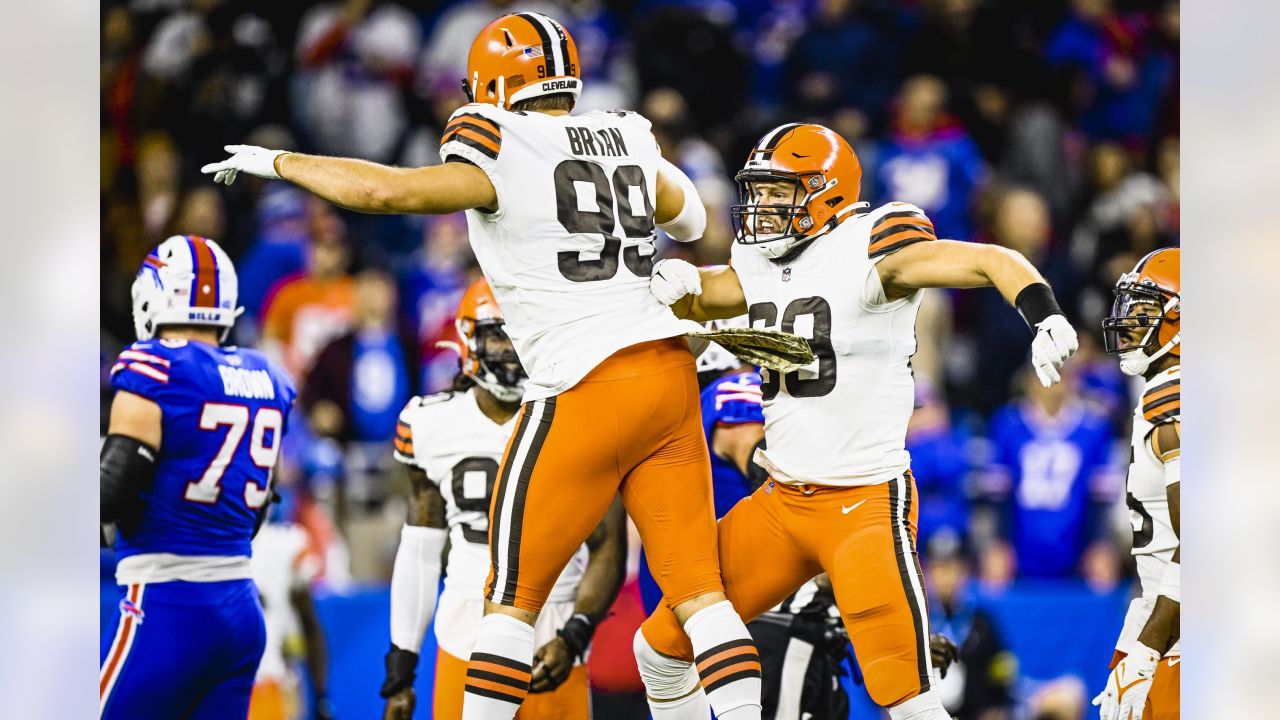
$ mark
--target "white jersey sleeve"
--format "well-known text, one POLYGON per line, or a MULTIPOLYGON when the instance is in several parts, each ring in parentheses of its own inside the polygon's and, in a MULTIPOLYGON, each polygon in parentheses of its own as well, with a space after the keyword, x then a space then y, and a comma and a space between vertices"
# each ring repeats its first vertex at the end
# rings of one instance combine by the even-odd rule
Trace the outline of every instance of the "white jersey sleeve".
POLYGON ((441 138, 440 157, 443 162, 462 160, 478 167, 486 173, 494 187, 499 204, 496 212, 480 214, 492 222, 501 216, 505 188, 502 175, 499 171, 498 162, 502 146, 502 128, 499 122, 502 112, 490 105, 474 103, 465 105, 454 112, 446 124, 441 138))

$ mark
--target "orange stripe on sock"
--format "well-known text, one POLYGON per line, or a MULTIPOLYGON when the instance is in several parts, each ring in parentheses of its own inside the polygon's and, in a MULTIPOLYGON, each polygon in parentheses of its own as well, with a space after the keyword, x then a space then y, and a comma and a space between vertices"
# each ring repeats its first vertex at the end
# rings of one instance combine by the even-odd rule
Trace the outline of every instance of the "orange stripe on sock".
MULTIPOLYGON (((505 676, 520 681, 528 683, 531 679, 531 674, 526 672, 503 666, 492 662, 472 660, 468 663, 468 668, 489 672, 505 676)), ((469 677, 468 682, 472 681, 469 677)))
POLYGON ((751 646, 742 646, 723 651, 708 658, 698 664, 698 669, 700 673, 705 668, 710 667, 721 661, 742 655, 747 655, 753 658, 758 657, 757 651, 751 646))
POLYGON ((738 663, 722 669, 714 673, 707 677, 701 678, 704 687, 711 685, 719 679, 742 671, 753 670, 757 673, 761 671, 761 664, 757 661, 753 660, 738 663))

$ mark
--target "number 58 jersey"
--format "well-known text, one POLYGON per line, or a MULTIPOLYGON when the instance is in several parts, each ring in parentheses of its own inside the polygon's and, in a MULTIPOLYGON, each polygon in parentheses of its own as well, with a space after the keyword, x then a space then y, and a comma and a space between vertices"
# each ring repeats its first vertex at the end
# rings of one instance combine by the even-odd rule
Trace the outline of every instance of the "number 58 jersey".
POLYGON ((779 482, 841 486, 874 485, 901 475, 911 464, 905 445, 907 424, 914 407, 914 382, 909 360, 916 350, 915 323, 920 301, 920 293, 886 303, 875 266, 879 259, 913 242, 935 239, 931 223, 920 209, 904 203, 890 203, 873 211, 848 218, 785 263, 774 262, 747 245, 735 242, 730 257, 746 297, 750 326, 793 332, 808 339, 817 359, 810 366, 783 376, 765 370, 762 387, 767 448, 757 451, 756 461, 779 482))
POLYGON ((441 159, 466 161, 482 169, 496 188, 498 211, 467 210, 471 246, 505 316, 505 327, 528 374, 524 400, 528 402, 566 391, 604 359, 623 347, 698 330, 698 325, 679 320, 647 291, 655 253, 654 197, 660 156, 647 119, 632 112, 598 112, 562 116, 508 110, 473 103, 456 111, 445 128, 440 151, 441 159))
MULTIPOLYGON (((394 456, 398 461, 423 470, 429 480, 439 487, 444 500, 450 542, 444 591, 462 599, 482 599, 490 565, 490 550, 488 538, 488 513, 505 447, 515 427, 519 412, 505 423, 497 424, 480 410, 474 388, 465 392, 449 392, 411 399, 401 413, 394 443, 394 456)), ((558 579, 549 597, 549 603, 572 601, 588 559, 585 545, 580 548, 558 579)), ((553 522, 552 518, 537 518, 538 522, 553 522)))
POLYGON ((121 523, 116 549, 118 559, 117 579, 123 584, 177 580, 221 580, 248 577, 251 541, 259 510, 268 499, 268 483, 278 457, 288 415, 297 392, 288 376, 257 351, 182 340, 160 339, 136 342, 120 353, 111 373, 112 387, 154 401, 162 410, 162 438, 153 484, 144 495, 145 507, 140 517, 121 523))

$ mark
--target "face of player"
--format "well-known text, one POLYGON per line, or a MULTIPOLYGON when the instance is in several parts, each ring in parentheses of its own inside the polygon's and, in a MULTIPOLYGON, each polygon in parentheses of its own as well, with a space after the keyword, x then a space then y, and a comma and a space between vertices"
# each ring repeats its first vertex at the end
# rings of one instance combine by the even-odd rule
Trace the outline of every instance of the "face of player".
POLYGON ((788 224, 788 216, 780 211, 771 212, 765 208, 772 206, 795 206, 799 201, 799 188, 796 183, 783 180, 754 181, 748 185, 750 203, 758 209, 754 214, 754 231, 758 237, 784 233, 788 224))
POLYGON ((498 382, 504 385, 514 387, 527 377, 509 337, 500 325, 485 325, 478 328, 476 334, 477 346, 477 354, 487 369, 495 375, 498 382))
POLYGON ((1149 319, 1145 321, 1141 320, 1135 321, 1130 324, 1126 323, 1117 329, 1118 351, 1123 352, 1143 346, 1152 331, 1152 327, 1157 324, 1156 319, 1162 316, 1162 308, 1155 302, 1140 300, 1129 304, 1124 315, 1131 317, 1149 319))

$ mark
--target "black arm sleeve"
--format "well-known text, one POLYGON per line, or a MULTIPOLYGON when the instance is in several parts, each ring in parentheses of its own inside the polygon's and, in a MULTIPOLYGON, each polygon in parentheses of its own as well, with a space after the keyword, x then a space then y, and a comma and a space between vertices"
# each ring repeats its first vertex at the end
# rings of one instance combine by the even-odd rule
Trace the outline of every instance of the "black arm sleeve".
POLYGON ((113 434, 107 436, 102 446, 100 458, 100 517, 102 522, 115 523, 135 515, 141 508, 141 493, 149 488, 154 480, 157 451, 143 442, 125 435, 113 434))
MULTIPOLYGON (((768 471, 758 465, 754 460, 755 453, 753 449, 751 458, 748 462, 747 473, 748 478, 752 491, 758 489, 769 477, 768 471)), ((763 437, 755 446, 755 450, 765 449, 766 445, 766 441, 763 437)))

